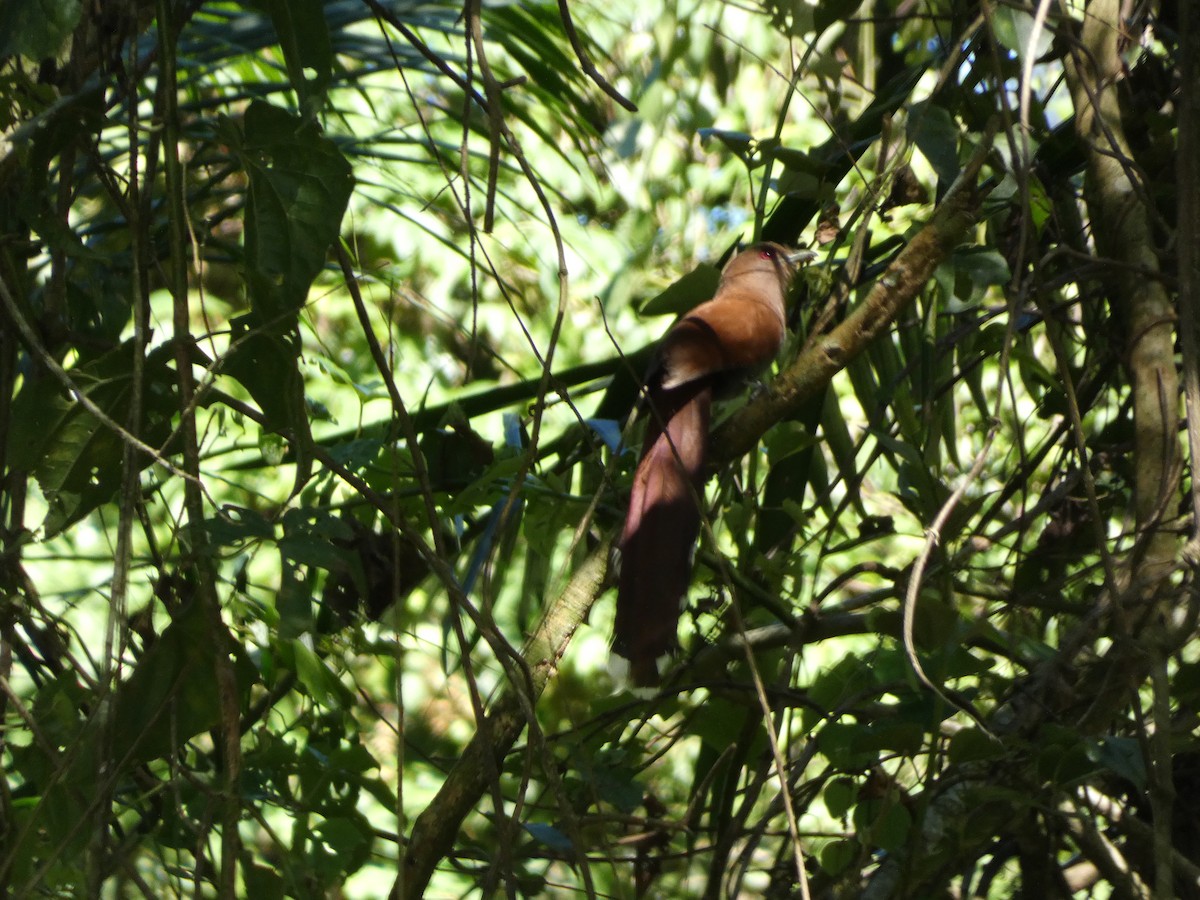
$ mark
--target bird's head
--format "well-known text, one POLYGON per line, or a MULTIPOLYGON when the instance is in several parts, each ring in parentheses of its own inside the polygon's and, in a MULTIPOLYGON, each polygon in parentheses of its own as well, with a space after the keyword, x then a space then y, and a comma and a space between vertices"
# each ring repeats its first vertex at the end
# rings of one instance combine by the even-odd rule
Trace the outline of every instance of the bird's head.
POLYGON ((739 278, 767 275, 772 275, 777 279, 782 290, 786 292, 787 287, 799 266, 816 258, 817 254, 810 250, 794 250, 773 242, 759 242, 751 245, 733 257, 722 272, 722 282, 728 282, 739 278))

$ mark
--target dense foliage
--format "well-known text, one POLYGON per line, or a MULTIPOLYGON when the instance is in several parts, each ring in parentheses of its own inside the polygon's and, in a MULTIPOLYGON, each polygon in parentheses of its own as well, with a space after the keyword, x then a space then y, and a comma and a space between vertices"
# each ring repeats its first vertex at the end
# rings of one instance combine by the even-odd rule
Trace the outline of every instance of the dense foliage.
POLYGON ((429 4, 404 0, 124 1, 6 0, 0 8, 0 887, 2 896, 363 896, 479 895, 936 897, 1200 897, 1200 762, 1195 523, 1200 501, 1185 450, 1200 438, 1195 302, 1200 285, 1200 12, 1171 0, 1127 10, 1116 0, 1059 3, 875 2, 429 4), (795 287, 794 336, 767 382, 719 408, 706 516, 677 656, 660 691, 636 697, 606 672, 613 551, 642 426, 630 417, 654 339, 677 313, 702 300, 735 244, 759 237, 819 250, 795 287))

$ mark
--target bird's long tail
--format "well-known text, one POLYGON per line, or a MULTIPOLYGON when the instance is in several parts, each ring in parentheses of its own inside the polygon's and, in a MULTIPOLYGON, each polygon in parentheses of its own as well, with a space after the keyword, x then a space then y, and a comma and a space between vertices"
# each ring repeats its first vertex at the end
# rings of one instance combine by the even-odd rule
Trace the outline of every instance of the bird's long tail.
POLYGON ((681 604, 690 581, 691 557, 698 536, 701 518, 697 500, 703 493, 712 392, 710 380, 700 379, 666 391, 660 387, 650 395, 651 410, 641 459, 635 474, 628 512, 621 538, 621 559, 613 647, 613 652, 629 661, 631 681, 639 687, 659 684, 658 659, 675 649, 681 604))

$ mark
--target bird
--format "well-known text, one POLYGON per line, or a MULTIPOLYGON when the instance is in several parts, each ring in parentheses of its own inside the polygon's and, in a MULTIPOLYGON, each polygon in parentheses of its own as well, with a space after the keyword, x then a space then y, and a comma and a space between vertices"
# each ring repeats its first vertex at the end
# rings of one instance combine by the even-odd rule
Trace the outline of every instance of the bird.
POLYGON ((669 329, 659 344, 645 381, 644 396, 649 412, 644 439, 619 544, 620 564, 612 648, 617 671, 625 671, 635 688, 652 688, 660 683, 659 661, 677 648, 677 627, 683 599, 690 581, 691 559, 701 525, 700 502, 707 475, 707 451, 712 401, 732 394, 776 357, 786 334, 786 294, 798 264, 816 257, 811 251, 794 251, 773 242, 754 243, 732 258, 725 267, 712 298, 691 310, 669 329))

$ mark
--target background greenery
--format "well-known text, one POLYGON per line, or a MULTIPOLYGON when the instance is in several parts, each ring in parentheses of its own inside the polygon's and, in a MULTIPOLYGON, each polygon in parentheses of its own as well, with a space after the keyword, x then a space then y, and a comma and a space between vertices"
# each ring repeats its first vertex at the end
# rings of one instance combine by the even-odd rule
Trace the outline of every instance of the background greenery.
POLYGON ((1187 448, 1200 436, 1196 338, 1200 17, 1190 3, 1088 3, 862 2, 423 3, 413 0, 81 1, 6 0, 0 8, 0 589, 0 892, 5 896, 397 897, 483 895, 934 897, 1200 897, 1196 510, 1187 448), (820 250, 796 286, 795 336, 765 388, 728 404, 712 440, 717 469, 676 660, 661 692, 636 698, 608 677, 609 553, 634 465, 638 425, 626 425, 654 337, 707 290, 735 243, 763 237, 820 250))

